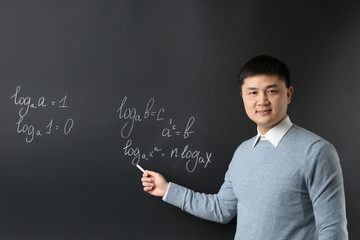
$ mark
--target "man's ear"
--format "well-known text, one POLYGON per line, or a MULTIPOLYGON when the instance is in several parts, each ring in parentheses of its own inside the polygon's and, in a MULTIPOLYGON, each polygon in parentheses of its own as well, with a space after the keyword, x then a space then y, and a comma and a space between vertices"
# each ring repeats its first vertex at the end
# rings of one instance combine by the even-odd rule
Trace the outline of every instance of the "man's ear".
POLYGON ((290 105, 292 95, 294 90, 295 89, 291 86, 290 86, 287 92, 288 105, 289 103, 290 105))

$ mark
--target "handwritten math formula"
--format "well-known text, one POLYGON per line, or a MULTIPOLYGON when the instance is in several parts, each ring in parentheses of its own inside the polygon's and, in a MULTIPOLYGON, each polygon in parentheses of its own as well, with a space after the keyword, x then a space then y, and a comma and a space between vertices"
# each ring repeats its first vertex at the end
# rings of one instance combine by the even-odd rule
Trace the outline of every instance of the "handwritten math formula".
POLYGON ((196 120, 194 116, 187 118, 186 124, 177 124, 173 118, 167 116, 165 107, 156 107, 154 98, 149 99, 143 108, 136 108, 128 104, 128 99, 126 95, 117 110, 119 120, 121 120, 122 125, 120 133, 121 137, 126 140, 124 145, 122 148, 124 156, 130 158, 133 165, 137 164, 144 160, 155 159, 161 157, 179 160, 183 160, 187 171, 191 173, 195 171, 198 167, 206 168, 211 162, 212 153, 199 150, 189 144, 182 146, 174 146, 169 149, 165 149, 160 146, 151 146, 149 150, 144 150, 133 141, 132 134, 135 128, 146 121, 162 122, 165 127, 161 127, 157 133, 165 140, 172 138, 179 138, 185 140, 190 139, 195 132, 195 122, 196 120))
POLYGON ((50 135, 57 131, 61 131, 64 135, 68 135, 72 130, 74 126, 74 120, 71 118, 66 119, 64 122, 57 122, 55 118, 48 119, 46 126, 36 126, 34 124, 27 122, 27 117, 30 116, 32 111, 38 111, 41 109, 46 109, 51 107, 60 109, 65 110, 68 108, 67 95, 64 95, 61 99, 49 101, 44 97, 39 97, 35 99, 28 96, 23 96, 21 92, 22 91, 21 86, 17 86, 14 94, 9 98, 12 99, 15 106, 19 107, 18 114, 19 118, 15 125, 16 125, 16 133, 25 135, 25 141, 29 143, 33 142, 35 138, 40 137, 46 135, 50 135))

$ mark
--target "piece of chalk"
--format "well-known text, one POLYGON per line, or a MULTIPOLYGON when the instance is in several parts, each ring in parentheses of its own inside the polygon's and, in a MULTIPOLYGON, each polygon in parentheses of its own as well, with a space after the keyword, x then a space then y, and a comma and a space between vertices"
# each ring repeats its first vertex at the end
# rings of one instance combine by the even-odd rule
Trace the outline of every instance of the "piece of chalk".
POLYGON ((138 164, 136 164, 136 167, 144 173, 145 173, 145 170, 138 164))

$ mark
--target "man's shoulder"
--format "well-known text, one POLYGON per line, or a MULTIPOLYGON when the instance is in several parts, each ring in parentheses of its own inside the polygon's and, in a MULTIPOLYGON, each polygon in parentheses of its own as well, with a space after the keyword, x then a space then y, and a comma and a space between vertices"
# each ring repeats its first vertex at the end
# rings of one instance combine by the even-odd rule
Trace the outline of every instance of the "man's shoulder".
POLYGON ((320 136, 311 131, 308 130, 295 124, 293 124, 293 125, 286 135, 284 137, 284 142, 292 144, 294 146, 300 147, 303 146, 307 148, 314 148, 332 147, 332 144, 320 136))
POLYGON ((313 140, 317 141, 320 140, 324 140, 323 138, 311 131, 299 126, 295 124, 293 124, 293 125, 290 129, 286 135, 287 135, 292 138, 300 139, 313 140))

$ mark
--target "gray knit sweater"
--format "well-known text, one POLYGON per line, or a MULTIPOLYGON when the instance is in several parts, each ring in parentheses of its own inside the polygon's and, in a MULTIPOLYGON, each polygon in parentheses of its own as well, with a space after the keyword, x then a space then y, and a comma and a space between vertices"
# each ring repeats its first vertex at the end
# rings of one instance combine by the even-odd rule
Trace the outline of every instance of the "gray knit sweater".
POLYGON ((346 225, 345 200, 342 173, 338 156, 333 146, 328 142, 316 135, 294 124, 276 148, 268 141, 261 140, 252 148, 255 137, 244 142, 237 149, 229 166, 223 185, 217 194, 209 194, 197 193, 172 182, 170 186, 165 201, 201 218, 223 223, 228 223, 237 213, 237 228, 235 239, 240 240, 341 240, 348 239, 346 225))

